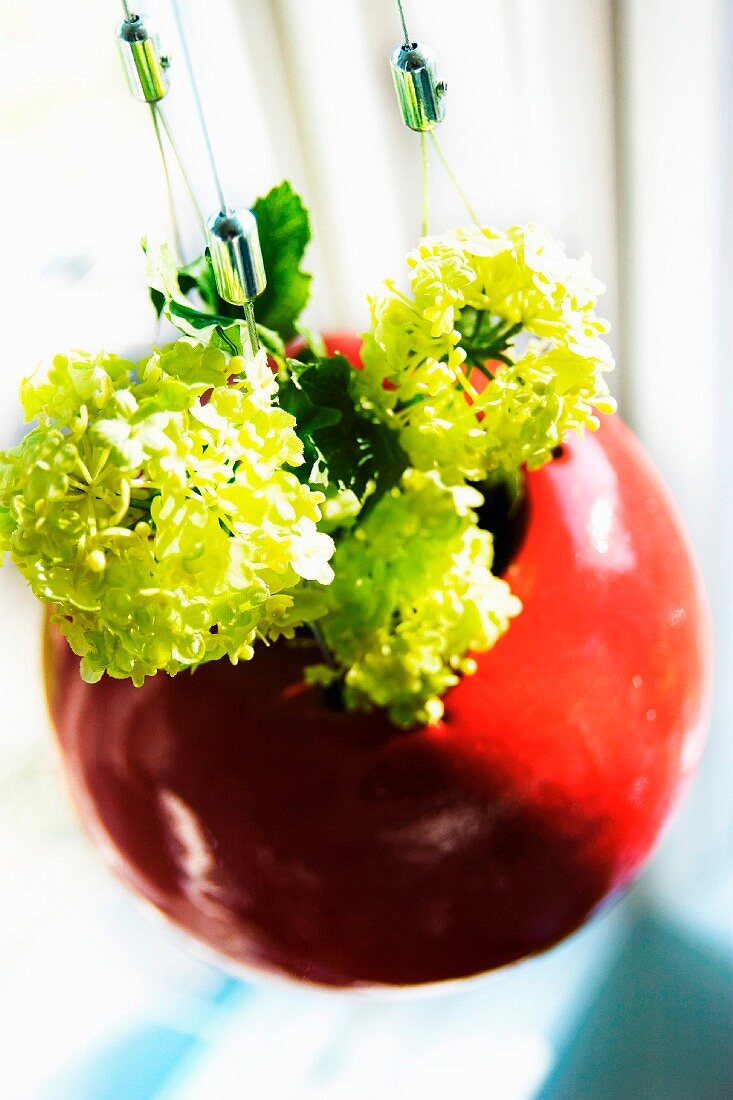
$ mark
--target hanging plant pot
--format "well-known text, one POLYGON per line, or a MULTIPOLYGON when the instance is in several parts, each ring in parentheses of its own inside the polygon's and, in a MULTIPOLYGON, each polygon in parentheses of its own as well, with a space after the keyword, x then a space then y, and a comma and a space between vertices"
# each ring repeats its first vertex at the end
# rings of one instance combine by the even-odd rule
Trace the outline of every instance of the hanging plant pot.
POLYGON ((710 648, 704 596, 680 522, 662 485, 628 430, 605 415, 615 408, 603 375, 614 364, 595 305, 602 288, 588 267, 537 226, 466 226, 421 239, 406 259, 405 290, 390 278, 370 300, 364 344, 352 335, 293 343, 311 284, 300 263, 311 232, 304 204, 286 181, 235 216, 210 220, 209 253, 179 268, 169 247, 148 248, 148 272, 154 304, 184 335, 135 363, 101 352, 60 355, 21 386, 29 430, 17 447, 0 455, 0 541, 39 599, 49 605, 47 691, 74 799, 89 831, 116 873, 165 915, 226 958, 252 968, 337 987, 410 986, 466 977, 506 965, 557 943, 627 885, 645 858, 700 755, 707 710, 710 648))
MULTIPOLYGON (((182 335, 133 362, 102 351, 59 354, 20 386, 28 430, 15 447, 0 453, 0 559, 7 552, 49 614, 46 636, 46 688, 73 800, 111 869, 164 915, 229 961, 257 970, 336 987, 403 987, 463 978, 509 964, 557 943, 628 884, 648 853, 700 756, 708 707, 709 641, 704 595, 682 528, 664 488, 627 428, 605 417, 616 408, 604 377, 614 362, 596 306, 602 288, 589 266, 534 223, 501 229, 481 223, 434 138, 446 91, 430 49, 412 41, 400 7, 404 40, 390 60, 404 122, 422 138, 423 230, 400 278, 387 278, 369 299, 367 332, 324 339, 301 324, 312 278, 301 265, 311 232, 307 207, 286 180, 244 209, 232 209, 222 188, 183 28, 178 27, 219 201, 205 222, 206 251, 185 263, 176 246, 147 237, 147 277, 153 305, 182 335), (466 207, 470 222, 434 236, 428 232, 428 135, 466 207)), ((127 11, 116 33, 133 94, 149 106, 169 184, 165 137, 194 197, 160 104, 168 92, 168 63, 147 20, 127 11)))
POLYGON ((111 867, 132 888, 197 939, 238 964, 337 987, 401 986, 466 977, 505 965, 557 943, 631 882, 692 772, 701 752, 708 704, 709 646, 707 614, 696 566, 668 495, 628 428, 608 417, 599 432, 567 441, 559 458, 527 476, 526 528, 505 573, 524 610, 491 651, 478 657, 478 671, 447 692, 443 720, 432 726, 398 731, 381 711, 345 713, 319 686, 304 686, 302 668, 314 661, 313 642, 282 640, 236 668, 224 659, 172 678, 158 674, 139 688, 124 680, 81 681, 78 662, 55 627, 47 631, 47 690, 73 798, 84 823, 111 867))

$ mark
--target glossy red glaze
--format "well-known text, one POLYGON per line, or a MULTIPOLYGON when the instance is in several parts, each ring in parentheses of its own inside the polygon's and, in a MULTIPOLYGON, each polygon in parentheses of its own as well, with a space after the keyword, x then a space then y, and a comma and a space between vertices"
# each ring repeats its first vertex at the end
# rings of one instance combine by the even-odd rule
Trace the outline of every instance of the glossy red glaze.
MULTIPOLYGON (((338 332, 324 335, 324 341, 328 355, 339 353, 344 355, 356 369, 361 369, 360 353, 363 342, 361 338, 352 332, 338 332)), ((297 338, 287 345, 287 354, 295 358, 302 352, 306 345, 302 338, 297 338)))
MULTIPOLYGON (((398 733, 379 715, 346 715, 326 709, 318 690, 303 688, 299 670, 312 651, 275 646, 235 669, 223 661, 173 679, 160 675, 139 688, 107 678, 92 687, 79 680, 77 662, 56 633, 49 634, 48 691, 74 798, 86 825, 119 875, 178 924, 223 954, 248 965, 334 986, 423 983, 480 973, 549 947, 577 927, 604 900, 626 885, 642 862, 700 755, 707 710, 709 657, 708 622, 698 575, 673 505, 634 437, 613 418, 598 433, 567 444, 563 457, 528 477, 529 523, 525 541, 506 575, 525 609, 493 651, 479 658, 479 672, 447 694, 445 719, 438 727, 398 733)), ((355 341, 338 336, 328 343, 353 356, 355 341)))

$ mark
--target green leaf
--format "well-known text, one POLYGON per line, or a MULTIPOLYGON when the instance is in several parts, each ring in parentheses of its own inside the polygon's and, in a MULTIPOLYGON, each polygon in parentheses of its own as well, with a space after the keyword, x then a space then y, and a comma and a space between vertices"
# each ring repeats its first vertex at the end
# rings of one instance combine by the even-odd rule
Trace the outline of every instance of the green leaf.
POLYGON ((300 197, 292 188, 289 181, 285 181, 257 200, 252 210, 257 222, 268 287, 255 302, 255 311, 258 322, 278 332, 285 342, 296 334, 295 322, 307 303, 310 292, 311 275, 301 270, 300 264, 311 235, 308 213, 300 197))
POLYGON ((209 337, 209 345, 225 352, 229 355, 243 355, 243 340, 248 338, 243 335, 245 325, 238 323, 232 324, 217 324, 209 337))
POLYGON ((203 329, 218 325, 229 327, 232 323, 232 318, 215 313, 205 312, 193 306, 172 300, 167 305, 172 316, 185 320, 196 329, 203 329))
POLYGON ((160 318, 166 304, 166 297, 161 291, 153 287, 149 287, 149 292, 150 298, 156 314, 156 318, 160 318))
POLYGON ((206 306, 213 312, 225 313, 221 306, 225 304, 218 294, 213 269, 207 252, 190 263, 178 269, 178 283, 181 291, 185 296, 192 290, 197 290, 206 306))
POLYGON ((354 370, 341 354, 330 357, 318 357, 306 363, 288 359, 289 372, 279 379, 280 406, 297 418, 296 431, 304 447, 305 465, 301 468, 303 479, 316 484, 330 485, 353 491, 361 501, 371 488, 365 507, 371 508, 391 488, 398 483, 408 463, 396 432, 386 425, 371 419, 355 407, 350 385, 354 370))

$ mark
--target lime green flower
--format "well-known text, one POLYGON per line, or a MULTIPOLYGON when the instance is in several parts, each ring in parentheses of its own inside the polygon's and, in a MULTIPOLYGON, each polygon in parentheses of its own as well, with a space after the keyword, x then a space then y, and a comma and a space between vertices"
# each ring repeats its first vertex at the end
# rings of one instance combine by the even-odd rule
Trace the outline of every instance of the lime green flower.
POLYGON ((39 599, 53 606, 52 616, 82 659, 82 675, 93 682, 105 672, 139 683, 159 669, 172 673, 219 657, 250 658, 255 638, 291 634, 304 617, 314 619, 324 610, 317 591, 331 580, 332 538, 318 530, 324 496, 301 483, 291 469, 304 461, 293 417, 276 406, 277 385, 262 353, 249 363, 183 338, 136 365, 108 354, 57 356, 43 376, 24 381, 21 393, 27 417, 39 421, 15 450, 0 455, 0 551, 7 550, 39 599), (299 602, 297 592, 303 581, 317 582, 299 602))
POLYGON ((591 274, 587 257, 577 261, 567 257, 562 246, 531 224, 502 232, 487 228, 459 229, 443 237, 425 238, 408 259, 410 293, 402 293, 393 282, 386 282, 383 293, 370 299, 372 323, 363 347, 364 370, 356 375, 354 384, 361 403, 394 425, 414 467, 424 471, 436 469, 447 483, 498 478, 515 480, 522 465, 536 467, 547 461, 567 431, 598 427, 597 411, 610 412, 615 408, 603 376, 614 364, 608 347, 602 338, 608 327, 594 312, 601 285, 591 274))
POLYGON ((418 722, 438 722, 444 710, 439 697, 464 674, 475 671, 475 664, 466 654, 490 649, 522 607, 505 582, 491 575, 492 535, 478 528, 473 509, 481 504, 482 496, 471 487, 444 488, 436 474, 412 471, 406 473, 399 488, 384 496, 373 511, 339 543, 334 560, 335 580, 323 594, 329 610, 318 625, 334 659, 334 666, 316 665, 307 672, 311 682, 327 683, 342 679, 347 707, 385 707, 395 724, 408 727, 418 722))

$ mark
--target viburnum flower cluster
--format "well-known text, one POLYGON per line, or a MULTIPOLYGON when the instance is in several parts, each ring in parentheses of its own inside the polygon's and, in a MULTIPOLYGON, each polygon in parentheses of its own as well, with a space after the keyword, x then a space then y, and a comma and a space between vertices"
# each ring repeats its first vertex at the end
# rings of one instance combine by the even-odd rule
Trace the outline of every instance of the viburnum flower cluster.
POLYGON ((465 654, 489 650, 522 607, 505 582, 491 574, 493 549, 491 533, 478 528, 475 509, 484 501, 480 493, 470 487, 446 488, 435 473, 424 474, 413 469, 405 474, 400 485, 383 498, 367 518, 339 543, 334 560, 335 579, 325 592, 327 611, 320 628, 334 658, 333 666, 322 664, 309 669, 309 680, 330 685, 344 674, 344 701, 348 707, 384 706, 396 725, 437 722, 444 712, 440 696, 464 674, 475 672, 475 662, 465 654))
POLYGON ((383 707, 397 726, 440 721, 444 692, 476 667, 471 654, 490 649, 522 608, 504 580, 492 575, 493 537, 478 521, 484 493, 498 481, 521 493, 523 469, 543 465, 570 431, 597 427, 597 413, 614 409, 603 375, 613 365, 594 306, 601 288, 585 259, 577 261, 534 225, 501 231, 477 226, 423 239, 407 260, 409 284, 404 292, 391 281, 370 301, 371 319, 358 372, 310 334, 297 361, 286 355, 311 284, 299 264, 310 234, 307 211, 286 182, 254 204, 268 276, 267 293, 256 303, 259 338, 270 354, 252 355, 242 312, 220 299, 206 256, 177 270, 170 251, 147 250, 153 302, 186 335, 136 363, 105 354, 60 356, 21 387, 26 417, 36 423, 16 448, 0 455, 0 552, 8 552, 79 656, 83 678, 129 677, 138 685, 157 671, 172 674, 218 658, 250 659, 256 646, 311 627, 326 652, 306 678, 339 690, 346 708, 383 707))
POLYGON ((563 247, 538 227, 531 225, 502 231, 484 227, 458 229, 441 237, 426 237, 408 257, 409 293, 403 293, 392 280, 370 302, 372 323, 362 353, 364 368, 357 378, 361 399, 394 426, 413 466, 422 470, 438 470, 447 483, 504 479, 514 483, 523 465, 533 469, 547 462, 568 431, 598 427, 596 411, 611 412, 616 408, 603 376, 614 364, 603 335, 609 326, 595 315, 596 300, 603 287, 591 274, 588 258, 570 260, 563 247))
MULTIPOLYGON (((52 616, 80 657, 83 678, 94 683, 103 672, 139 683, 159 670, 172 673, 227 655, 233 661, 252 656, 254 640, 291 632, 300 622, 291 593, 302 579, 330 583, 333 541, 317 529, 323 494, 301 483, 291 469, 304 460, 292 417, 273 402, 278 387, 262 353, 249 363, 183 338, 137 365, 113 356, 58 356, 46 374, 23 384, 25 415, 39 422, 15 450, 3 455, 0 486, 0 549, 7 549, 38 598, 52 606, 52 616)), ((310 619, 315 609, 312 600, 302 608, 310 619)))

